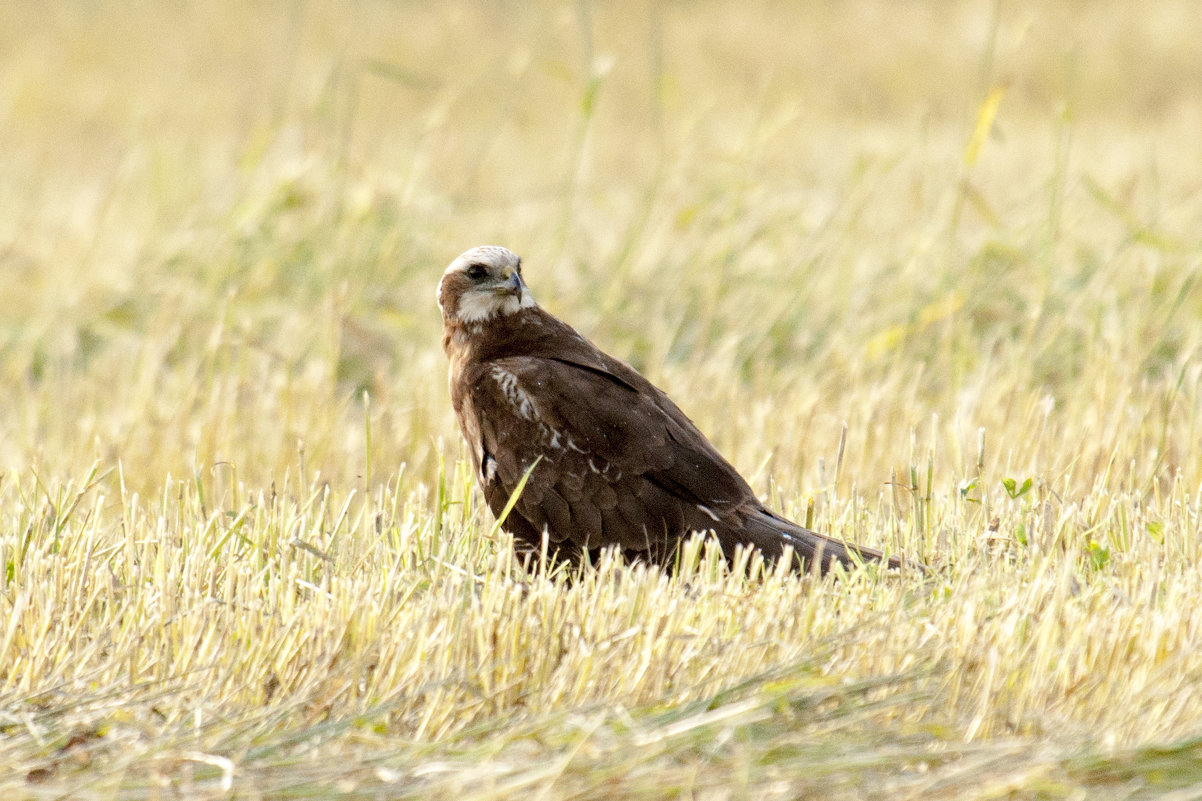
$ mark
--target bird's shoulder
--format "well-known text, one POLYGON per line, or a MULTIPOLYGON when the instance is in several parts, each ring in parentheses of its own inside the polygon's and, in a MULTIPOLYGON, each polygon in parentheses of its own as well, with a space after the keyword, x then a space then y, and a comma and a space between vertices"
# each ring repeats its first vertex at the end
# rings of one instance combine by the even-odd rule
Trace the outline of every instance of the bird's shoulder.
POLYGON ((452 381, 470 385, 493 378, 509 376, 537 384, 572 382, 587 384, 597 378, 635 393, 656 394, 658 390, 626 363, 607 354, 574 329, 541 309, 536 308, 495 321, 492 325, 469 327, 455 334, 448 349, 452 358, 452 381))
POLYGON ((573 329, 548 315, 520 341, 512 337, 515 347, 499 350, 474 364, 464 376, 465 390, 471 393, 480 428, 485 432, 486 445, 529 452, 539 451, 545 460, 567 464, 577 458, 584 464, 590 458, 618 465, 629 475, 653 472, 683 495, 705 494, 701 488, 708 485, 710 497, 733 499, 747 497, 751 490, 681 409, 669 397, 627 364, 605 353, 573 329))

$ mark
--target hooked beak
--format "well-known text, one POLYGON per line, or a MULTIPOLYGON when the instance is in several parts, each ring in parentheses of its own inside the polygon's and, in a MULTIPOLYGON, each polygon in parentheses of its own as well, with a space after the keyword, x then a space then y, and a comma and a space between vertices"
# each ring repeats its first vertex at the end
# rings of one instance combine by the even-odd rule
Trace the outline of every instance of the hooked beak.
POLYGON ((515 271, 510 273, 506 279, 498 285, 496 291, 501 294, 518 296, 520 299, 526 287, 519 273, 515 271))

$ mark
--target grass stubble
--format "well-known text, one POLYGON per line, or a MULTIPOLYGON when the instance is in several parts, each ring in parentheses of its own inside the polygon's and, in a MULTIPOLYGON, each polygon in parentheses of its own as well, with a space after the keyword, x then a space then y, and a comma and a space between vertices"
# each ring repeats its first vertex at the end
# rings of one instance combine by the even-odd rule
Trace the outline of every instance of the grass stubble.
POLYGON ((0 731, 0 789, 6 798, 328 797, 1063 798, 1196 797, 1202 777, 1200 330, 1198 96, 1181 76, 1201 74, 1191 5, 962 4, 745 6, 611 8, 586 4, 535 9, 231 6, 225 15, 156 8, 134 19, 109 6, 14 7, 0 25, 8 65, 0 139, 0 263, 11 296, 0 314, 0 731), (664 386, 779 510, 835 535, 924 559, 932 576, 861 570, 823 580, 725 563, 694 541, 675 577, 607 560, 577 577, 519 563, 471 487, 446 397, 433 288, 443 264, 465 247, 489 240, 521 250, 538 298, 664 386))

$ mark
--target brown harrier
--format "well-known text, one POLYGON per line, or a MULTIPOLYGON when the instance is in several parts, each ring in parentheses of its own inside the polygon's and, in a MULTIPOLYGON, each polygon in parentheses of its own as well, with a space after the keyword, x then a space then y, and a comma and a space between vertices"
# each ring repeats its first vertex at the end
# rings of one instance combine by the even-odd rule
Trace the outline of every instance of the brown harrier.
MULTIPOLYGON (((667 564, 688 533, 712 531, 728 558, 738 546, 756 547, 772 562, 790 545, 796 565, 814 565, 823 570, 835 561, 883 560, 882 552, 832 539, 785 520, 764 506, 746 482, 687 417, 664 393, 626 364, 602 352, 579 333, 539 307, 521 277, 521 258, 503 247, 485 246, 467 251, 452 262, 439 282, 438 299, 444 323, 444 347, 450 362, 450 393, 460 426, 469 447, 476 476, 492 512, 499 516, 526 473, 530 475, 503 526, 519 541, 538 549, 544 533, 557 556, 574 561, 584 552, 617 545, 629 556, 667 564)), ((889 558, 889 566, 901 566, 897 558, 889 558)))

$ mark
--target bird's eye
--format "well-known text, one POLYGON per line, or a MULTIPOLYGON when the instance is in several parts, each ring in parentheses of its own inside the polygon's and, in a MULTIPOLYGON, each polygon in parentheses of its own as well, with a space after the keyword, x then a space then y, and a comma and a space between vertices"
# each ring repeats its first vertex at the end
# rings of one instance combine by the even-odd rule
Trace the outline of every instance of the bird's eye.
POLYGON ((485 277, 487 273, 486 268, 482 265, 478 264, 472 264, 467 268, 466 272, 469 278, 473 280, 479 280, 485 277))

